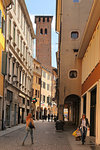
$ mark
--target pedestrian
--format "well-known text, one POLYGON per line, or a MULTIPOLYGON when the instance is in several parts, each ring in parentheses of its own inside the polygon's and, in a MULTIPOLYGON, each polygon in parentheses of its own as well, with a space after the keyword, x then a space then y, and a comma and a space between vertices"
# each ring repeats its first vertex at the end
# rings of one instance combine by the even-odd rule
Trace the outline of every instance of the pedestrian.
POLYGON ((51 123, 53 120, 53 113, 51 116, 51 123))
POLYGON ((33 127, 35 130, 35 127, 34 122, 32 118, 32 114, 30 112, 26 118, 26 134, 23 141, 22 145, 24 146, 25 141, 28 136, 29 132, 30 132, 31 139, 31 143, 34 144, 33 141, 33 127))
POLYGON ((48 123, 50 119, 50 114, 48 114, 48 123))
POLYGON ((90 127, 88 120, 89 119, 87 119, 85 114, 83 114, 81 119, 80 119, 78 131, 80 128, 82 139, 82 146, 85 142, 85 140, 87 133, 87 128, 91 128, 90 127))

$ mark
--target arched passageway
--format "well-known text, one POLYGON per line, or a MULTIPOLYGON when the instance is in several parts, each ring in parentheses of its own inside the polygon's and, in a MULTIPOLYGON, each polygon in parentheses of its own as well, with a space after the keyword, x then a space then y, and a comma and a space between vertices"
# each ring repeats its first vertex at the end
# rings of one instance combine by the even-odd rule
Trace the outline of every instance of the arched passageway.
POLYGON ((67 121, 65 120, 70 121, 71 121, 75 124, 78 125, 79 121, 79 117, 80 111, 79 112, 80 108, 80 97, 76 95, 72 94, 72 95, 67 96, 64 101, 64 120, 67 121), (66 118, 67 115, 67 120, 66 118), (66 113, 66 117, 65 115, 66 113))

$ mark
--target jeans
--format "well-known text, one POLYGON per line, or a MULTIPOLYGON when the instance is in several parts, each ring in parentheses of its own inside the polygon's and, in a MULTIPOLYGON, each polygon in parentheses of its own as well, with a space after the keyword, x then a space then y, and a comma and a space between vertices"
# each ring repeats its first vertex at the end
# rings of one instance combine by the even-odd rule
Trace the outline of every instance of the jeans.
POLYGON ((82 141, 82 144, 84 144, 87 132, 87 128, 85 127, 81 128, 82 141))
POLYGON ((28 128, 25 136, 23 142, 24 143, 30 131, 31 138, 32 145, 33 143, 33 129, 28 128))

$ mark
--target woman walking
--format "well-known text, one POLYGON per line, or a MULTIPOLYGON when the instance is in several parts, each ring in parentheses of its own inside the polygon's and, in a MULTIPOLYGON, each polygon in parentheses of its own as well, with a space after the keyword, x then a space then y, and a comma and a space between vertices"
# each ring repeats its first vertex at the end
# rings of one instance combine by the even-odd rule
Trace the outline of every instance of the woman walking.
POLYGON ((35 129, 34 123, 32 118, 32 114, 30 112, 26 118, 26 134, 23 141, 22 145, 24 146, 25 141, 28 136, 29 132, 30 133, 31 139, 31 143, 34 144, 33 141, 33 127, 35 129))
POLYGON ((81 132, 82 140, 82 146, 84 144, 87 132, 87 127, 90 127, 88 120, 89 119, 87 119, 85 114, 83 114, 81 119, 80 120, 79 127, 78 131, 80 128, 81 132))

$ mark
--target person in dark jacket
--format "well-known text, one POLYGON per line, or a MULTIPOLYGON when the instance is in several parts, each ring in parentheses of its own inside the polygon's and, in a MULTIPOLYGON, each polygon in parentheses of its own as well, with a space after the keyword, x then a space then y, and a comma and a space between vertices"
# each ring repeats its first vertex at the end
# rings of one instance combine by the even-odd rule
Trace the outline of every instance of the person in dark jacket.
POLYGON ((80 129, 82 137, 82 144, 84 144, 87 132, 87 128, 89 127, 90 129, 90 126, 88 120, 89 119, 87 119, 85 114, 83 114, 81 119, 80 119, 78 131, 80 129))
POLYGON ((48 123, 50 119, 50 114, 48 114, 48 123))

